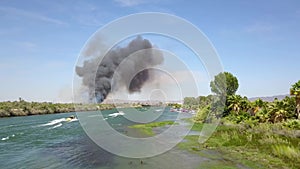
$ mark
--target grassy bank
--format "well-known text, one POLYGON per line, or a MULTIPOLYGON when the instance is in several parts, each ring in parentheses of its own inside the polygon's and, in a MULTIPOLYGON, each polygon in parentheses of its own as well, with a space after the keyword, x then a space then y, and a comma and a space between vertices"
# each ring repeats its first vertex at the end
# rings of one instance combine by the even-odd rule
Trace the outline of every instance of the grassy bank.
MULTIPOLYGON (((238 163, 251 168, 300 168, 300 151, 299 149, 300 145, 299 130, 291 130, 283 127, 279 124, 276 125, 272 124, 260 124, 254 127, 250 127, 245 125, 223 125, 225 124, 219 126, 210 138, 203 144, 198 143, 199 135, 190 135, 185 137, 186 141, 179 144, 178 147, 200 155, 207 156, 206 150, 213 150, 219 152, 221 157, 226 161, 232 161, 232 165, 228 164, 227 168, 239 168, 235 165, 238 163)), ((203 125, 200 123, 195 123, 192 129, 195 130, 200 131, 203 125)), ((219 165, 214 164, 205 164, 204 168, 214 168, 219 165)), ((217 155, 212 155, 216 157, 217 159, 217 155)))
MULTIPOLYGON (((244 96, 234 94, 238 88, 238 80, 231 73, 225 72, 215 76, 215 78, 210 84, 213 95, 185 98, 182 107, 185 107, 197 110, 196 116, 192 119, 195 123, 193 130, 200 131, 204 123, 208 123, 215 119, 221 119, 222 123, 208 140, 203 144, 198 144, 198 135, 190 135, 185 138, 187 141, 179 144, 178 147, 199 154, 203 154, 206 150, 211 150, 215 152, 219 152, 225 161, 235 161, 228 164, 227 168, 242 168, 235 164, 239 164, 253 168, 300 168, 300 80, 291 86, 290 91, 290 95, 280 100, 276 98, 272 101, 265 101, 261 99, 251 100, 244 96), (221 85, 226 83, 226 87, 221 85)), ((204 166, 203 168, 219 168, 213 166, 204 166)), ((221 169, 225 166, 220 166, 221 169)))
MULTIPOLYGON (((178 148, 194 153, 209 159, 209 161, 201 164, 200 168, 241 168, 245 167, 252 168, 293 168, 295 169, 300 168, 300 130, 293 130, 285 127, 281 124, 272 124, 262 123, 255 126, 251 126, 243 124, 234 124, 223 120, 222 124, 218 126, 216 130, 210 138, 205 143, 201 144, 198 141, 200 135, 189 135, 185 137, 185 140, 177 145, 178 148)), ((157 127, 161 127, 174 124, 174 121, 165 121, 161 122, 157 122, 145 124, 134 125, 129 127, 137 130, 148 136, 152 136, 156 133, 152 131, 157 127)), ((191 129, 195 131, 201 131, 204 123, 195 123, 191 129)))
POLYGON ((155 133, 153 131, 154 128, 158 127, 162 127, 175 124, 178 124, 173 122, 175 121, 164 121, 160 122, 155 122, 144 124, 140 124, 129 126, 129 128, 137 129, 142 133, 148 136, 153 136, 155 133))

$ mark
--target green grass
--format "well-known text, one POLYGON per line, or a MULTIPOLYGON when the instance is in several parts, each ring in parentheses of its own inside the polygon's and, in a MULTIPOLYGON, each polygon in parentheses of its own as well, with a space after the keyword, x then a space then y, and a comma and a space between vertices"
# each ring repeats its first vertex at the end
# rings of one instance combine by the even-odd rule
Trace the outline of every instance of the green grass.
POLYGON ((197 131, 201 131, 203 127, 204 124, 202 123, 194 123, 191 129, 192 130, 197 131))
MULTIPOLYGON (((214 158, 215 155, 207 156, 207 154, 203 154, 203 151, 208 150, 212 150, 221 153, 223 158, 233 160, 237 164, 241 164, 250 168, 300 168, 300 138, 294 137, 291 130, 288 130, 279 125, 267 124, 260 124, 251 128, 251 127, 243 125, 220 125, 209 139, 203 144, 198 143, 199 136, 195 135, 190 135, 185 137, 185 141, 178 144, 179 148, 210 158, 214 158)), ((203 124, 195 123, 192 128, 192 130, 201 131, 203 124)), ((236 168, 236 166, 231 164, 223 166, 229 168, 236 168)), ((212 168, 219 165, 217 164, 209 166, 204 166, 204 168, 212 168)))
POLYGON ((292 160, 296 160, 300 158, 300 155, 299 146, 298 149, 292 146, 290 146, 282 144, 283 145, 276 145, 272 146, 273 154, 280 157, 286 158, 292 160))
POLYGON ((201 164, 198 168, 201 169, 239 169, 239 167, 234 164, 227 163, 223 161, 214 161, 210 162, 205 162, 201 164))
POLYGON ((163 121, 161 122, 155 122, 143 124, 139 124, 130 126, 128 127, 131 128, 137 129, 144 134, 148 136, 152 136, 156 134, 153 132, 153 128, 160 127, 168 126, 169 125, 177 124, 179 123, 174 123, 174 121, 163 121))
MULTIPOLYGON (((300 168, 300 138, 294 135, 295 130, 289 130, 285 128, 280 124, 259 124, 255 126, 231 124, 232 123, 224 123, 228 125, 219 125, 214 133, 205 143, 201 144, 198 142, 199 136, 197 135, 189 135, 185 137, 185 140, 177 145, 178 148, 194 153, 209 159, 211 160, 203 162, 199 168, 225 168, 229 169, 240 168, 240 166, 244 166, 250 168, 295 168, 295 169, 300 168)), ((139 124, 128 127, 137 129, 144 134, 148 136, 154 136, 153 128, 177 124, 172 121, 165 121, 161 122, 156 122, 144 124, 139 124)), ((192 130, 197 131, 201 131, 204 125, 203 123, 193 123, 192 130)))

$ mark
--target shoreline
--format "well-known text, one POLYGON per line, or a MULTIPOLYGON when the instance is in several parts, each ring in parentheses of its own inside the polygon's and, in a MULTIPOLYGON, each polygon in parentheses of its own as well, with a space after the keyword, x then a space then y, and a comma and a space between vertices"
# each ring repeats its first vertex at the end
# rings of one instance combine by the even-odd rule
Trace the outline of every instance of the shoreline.
MULTIPOLYGON (((251 168, 296 168, 300 167, 299 158, 299 150, 297 150, 298 142, 300 137, 295 135, 295 133, 300 132, 300 130, 294 130, 282 127, 280 124, 262 124, 252 127, 245 125, 236 125, 220 124, 213 134, 205 143, 201 144, 198 143, 199 135, 189 135, 185 137, 186 142, 179 143, 177 146, 182 149, 202 156, 207 156, 202 151, 215 151, 219 153, 222 158, 232 163, 231 167, 235 168, 239 165, 245 166, 251 168), (278 133, 286 133, 283 135, 278 133)), ((192 130, 195 131, 201 131, 204 123, 194 123, 192 130)), ((200 167, 208 168, 217 166, 221 167, 223 165, 221 164, 204 164, 200 167)), ((218 158, 214 154, 212 158, 218 158)))
POLYGON ((37 102, 28 102, 21 100, 22 101, 6 102, 0 102, 0 118, 5 118, 22 116, 43 115, 51 114, 68 113, 86 111, 92 111, 105 110, 114 109, 115 107, 114 105, 108 104, 85 104, 65 103, 61 103, 41 102, 43 103, 37 102))
MULTIPOLYGON (((299 135, 294 135, 293 133, 300 132, 300 130, 293 130, 281 127, 277 124, 262 124, 250 128, 243 125, 231 125, 221 124, 210 138, 205 143, 201 144, 198 143, 199 135, 193 134, 189 134, 177 145, 173 147, 182 151, 197 155, 203 158, 206 158, 208 162, 200 165, 199 167, 210 168, 218 167, 239 168, 296 168, 300 166, 292 163, 291 159, 296 160, 298 159, 294 157, 295 153, 292 152, 297 150, 297 140, 299 139, 299 135), (290 154, 282 154, 282 150, 286 148, 291 150, 290 154), (286 133, 283 135, 279 134, 281 133, 286 133), (267 133, 269 134, 262 134, 267 133)), ((140 125, 133 127, 128 126, 136 132, 140 132, 142 135, 150 137, 156 134, 154 129, 166 126, 170 123, 163 121, 158 124, 157 122, 140 125)), ((195 123, 190 131, 201 131, 204 123, 195 123)))
MULTIPOLYGON (((111 104, 106 104, 100 103, 102 104, 91 103, 87 104, 77 103, 63 103, 41 102, 27 102, 23 100, 19 100, 21 101, 12 101, 0 102, 0 118, 16 117, 21 116, 43 115, 50 114, 68 113, 77 112, 86 112, 90 111, 107 110, 116 109, 115 105, 111 104)), ((124 103, 121 108, 136 108, 138 109, 145 108, 149 107, 149 105, 145 105, 139 104, 140 105, 135 105, 124 103)), ((160 105, 152 105, 155 106, 162 106, 160 105)))
MULTIPOLYGON (((199 135, 191 134, 191 133, 184 137, 182 141, 171 149, 168 153, 173 151, 177 152, 183 156, 188 156, 189 158, 193 157, 197 162, 194 164, 196 168, 215 168, 216 166, 220 168, 228 167, 229 168, 247 168, 248 166, 232 158, 226 157, 225 158, 223 153, 216 149, 211 149, 205 148, 196 150, 195 147, 188 145, 188 147, 182 147, 181 144, 185 144, 187 143, 189 144, 191 140, 187 137, 197 137, 197 139, 199 135)), ((151 137, 157 134, 160 134, 160 132, 157 133, 156 129, 161 129, 169 126, 173 124, 177 125, 181 125, 178 123, 172 123, 169 121, 162 121, 160 122, 153 122, 145 124, 128 126, 128 127, 131 131, 131 133, 135 133, 135 136, 142 137, 142 138, 151 137)), ((199 127, 195 127, 194 129, 191 129, 192 133, 198 132, 199 127)), ((131 134, 128 135, 132 136, 131 134)))

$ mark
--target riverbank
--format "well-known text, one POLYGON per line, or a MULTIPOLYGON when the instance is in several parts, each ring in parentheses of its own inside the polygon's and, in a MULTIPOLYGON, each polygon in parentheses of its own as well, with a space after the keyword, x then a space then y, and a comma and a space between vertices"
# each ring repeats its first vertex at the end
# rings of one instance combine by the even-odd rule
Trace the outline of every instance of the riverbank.
POLYGON ((114 105, 110 104, 81 104, 65 103, 61 103, 41 102, 43 103, 37 102, 27 102, 23 100, 18 101, 11 102, 11 101, 4 102, 0 102, 0 118, 3 117, 25 116, 48 114, 65 113, 83 111, 89 111, 106 110, 115 108, 114 105))
MULTIPOLYGON (((300 168, 300 130, 292 130, 284 127, 280 124, 260 124, 254 127, 252 127, 245 125, 227 123, 223 121, 223 123, 217 127, 216 131, 213 134, 205 143, 201 144, 198 141, 200 135, 187 135, 184 141, 178 144, 177 148, 193 153, 205 158, 210 158, 209 162, 201 163, 200 168, 269 168, 300 168)), ((152 136, 155 128, 171 125, 171 122, 167 121, 158 123, 156 122, 130 127, 137 129, 145 134, 152 136)), ((195 123, 191 130, 200 132, 203 126, 203 123, 195 123)))
MULTIPOLYGON (((284 127, 280 124, 259 124, 253 127, 240 124, 222 123, 205 143, 201 144, 198 143, 199 135, 191 135, 184 137, 187 141, 179 144, 178 147, 203 156, 203 150, 213 150, 219 152, 224 159, 247 166, 251 168, 300 168, 300 153, 299 149, 300 143, 300 130, 292 130, 284 127)), ((203 124, 201 123, 195 123, 192 130, 201 131, 203 124)), ((217 167, 215 164, 212 165, 206 164, 205 168, 217 167)), ((228 167, 234 168, 237 166, 233 165, 228 167)))

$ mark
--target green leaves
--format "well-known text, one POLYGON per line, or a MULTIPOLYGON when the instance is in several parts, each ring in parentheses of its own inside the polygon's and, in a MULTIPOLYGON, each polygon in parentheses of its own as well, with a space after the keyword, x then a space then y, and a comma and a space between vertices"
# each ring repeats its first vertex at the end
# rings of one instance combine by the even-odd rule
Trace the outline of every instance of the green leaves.
POLYGON ((236 92, 239 86, 237 78, 235 76, 228 72, 223 72, 225 73, 219 73, 219 74, 215 76, 214 80, 210 82, 211 91, 217 94, 218 95, 234 95, 236 92))
POLYGON ((300 80, 291 86, 293 87, 290 89, 290 95, 293 95, 297 97, 298 98, 300 98, 300 80))
POLYGON ((295 91, 300 91, 300 79, 299 81, 292 85, 292 89, 295 91))

